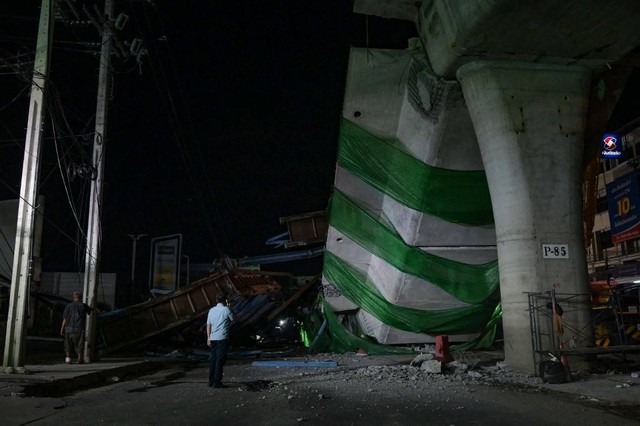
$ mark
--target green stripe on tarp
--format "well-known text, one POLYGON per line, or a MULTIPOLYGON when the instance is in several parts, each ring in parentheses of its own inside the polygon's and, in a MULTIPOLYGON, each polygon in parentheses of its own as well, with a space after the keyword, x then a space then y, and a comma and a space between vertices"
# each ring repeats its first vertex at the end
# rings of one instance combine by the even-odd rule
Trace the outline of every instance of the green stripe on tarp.
POLYGON ((339 138, 338 157, 337 161, 339 165, 364 181, 408 207, 440 218, 449 222, 476 225, 488 225, 494 222, 488 185, 484 171, 461 171, 444 169, 428 165, 398 147, 398 141, 379 137, 363 129, 346 119, 342 119, 339 138))
POLYGON ((491 319, 498 301, 493 298, 486 300, 482 303, 465 307, 433 311, 428 311, 398 306, 388 302, 375 286, 368 280, 364 274, 337 256, 325 250, 323 272, 325 278, 339 290, 347 298, 370 314, 389 326, 401 330, 432 335, 466 334, 482 332, 491 319))
POLYGON ((377 220, 340 191, 335 190, 330 201, 329 212, 329 224, 344 234, 371 253, 381 258, 399 270, 425 280, 464 302, 476 305, 486 300, 497 291, 499 283, 498 262, 494 261, 479 265, 467 264, 439 257, 405 243, 395 230, 377 220))

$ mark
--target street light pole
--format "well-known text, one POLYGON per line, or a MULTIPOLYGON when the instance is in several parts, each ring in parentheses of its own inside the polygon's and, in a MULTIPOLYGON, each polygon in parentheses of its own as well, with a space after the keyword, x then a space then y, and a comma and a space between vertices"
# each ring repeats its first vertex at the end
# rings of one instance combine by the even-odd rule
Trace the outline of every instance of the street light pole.
POLYGON ((128 235, 132 240, 132 247, 131 278, 131 282, 134 283, 135 281, 135 272, 136 256, 136 252, 137 242, 139 239, 144 237, 148 235, 149 234, 137 234, 139 235, 128 234, 128 235))
POLYGON ((183 258, 186 258, 187 263, 186 272, 186 285, 189 285, 190 283, 190 257, 187 255, 182 255, 183 258))

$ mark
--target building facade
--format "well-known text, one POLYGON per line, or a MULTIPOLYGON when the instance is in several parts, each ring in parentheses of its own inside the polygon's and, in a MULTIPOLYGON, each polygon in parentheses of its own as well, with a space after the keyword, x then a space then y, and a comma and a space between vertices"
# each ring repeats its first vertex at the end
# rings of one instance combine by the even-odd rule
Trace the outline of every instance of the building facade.
POLYGON ((589 274, 591 282, 614 279, 618 282, 640 280, 640 213, 640 197, 638 193, 638 171, 640 167, 640 120, 635 120, 618 132, 623 148, 623 157, 618 159, 600 158, 597 199, 592 241, 587 250, 589 274))

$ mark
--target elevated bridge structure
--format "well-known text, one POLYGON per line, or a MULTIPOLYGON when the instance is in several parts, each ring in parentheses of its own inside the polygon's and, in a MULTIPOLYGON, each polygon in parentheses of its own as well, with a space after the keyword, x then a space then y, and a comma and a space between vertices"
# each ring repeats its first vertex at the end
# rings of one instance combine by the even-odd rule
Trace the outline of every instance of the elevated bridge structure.
MULTIPOLYGON (((552 290, 579 295, 564 310, 565 338, 581 348, 592 345, 585 242, 590 230, 583 220, 584 171, 592 170, 598 143, 632 67, 629 54, 640 45, 640 3, 634 0, 607 2, 592 0, 427 0, 420 2, 404 0, 355 0, 353 12, 414 22, 419 37, 408 41, 406 50, 353 48, 350 55, 334 195, 332 202, 323 282, 334 311, 356 311, 361 328, 385 344, 415 342, 433 334, 470 335, 481 333, 491 310, 501 303, 506 363, 514 370, 531 371, 535 368, 531 343, 527 293, 552 290), (382 315, 361 308, 369 303, 356 292, 349 295, 342 283, 348 279, 376 288, 372 297, 381 297, 392 309, 423 310, 437 319, 432 326, 381 320, 382 315), (465 315, 467 326, 446 327, 465 315), (370 151, 380 141, 380 153, 370 151)), ((587 185, 586 199, 593 197, 593 185, 587 185)), ((572 367, 579 367, 583 359, 575 356, 572 367)))

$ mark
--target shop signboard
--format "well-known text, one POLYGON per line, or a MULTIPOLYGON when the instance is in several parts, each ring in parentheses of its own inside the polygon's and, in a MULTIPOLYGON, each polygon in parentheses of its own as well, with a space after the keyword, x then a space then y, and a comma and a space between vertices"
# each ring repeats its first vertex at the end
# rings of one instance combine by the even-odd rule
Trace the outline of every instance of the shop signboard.
POLYGON ((151 239, 151 252, 150 291, 155 294, 166 294, 175 291, 179 285, 182 234, 176 234, 157 238, 151 239))
POLYGON ((638 179, 636 172, 631 172, 615 180, 606 186, 609 214, 611 229, 611 237, 614 244, 640 237, 640 215, 638 211, 640 196, 639 198, 638 179))

